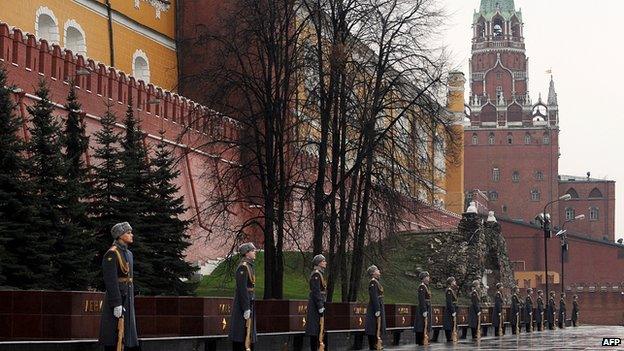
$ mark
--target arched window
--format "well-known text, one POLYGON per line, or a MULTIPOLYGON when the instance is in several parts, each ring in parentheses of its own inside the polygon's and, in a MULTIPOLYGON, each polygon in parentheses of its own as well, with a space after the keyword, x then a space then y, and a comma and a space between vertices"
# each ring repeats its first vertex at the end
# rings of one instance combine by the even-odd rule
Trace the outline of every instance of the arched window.
POLYGON ((534 176, 537 181, 542 181, 544 178, 543 172, 541 171, 536 171, 534 176))
POLYGON ((147 57, 145 53, 141 50, 136 50, 133 56, 133 76, 137 81, 140 80, 144 81, 146 84, 150 83, 150 73, 149 62, 147 57))
POLYGON ((589 212, 589 219, 594 221, 599 219, 599 209, 596 207, 590 207, 589 212))
POLYGON ((569 221, 574 220, 575 216, 575 212, 574 208, 569 207, 565 209, 565 217, 566 221, 569 221))
POLYGON ((473 133, 472 138, 472 145, 478 145, 478 135, 475 133, 473 133))
POLYGON ((500 180, 500 169, 498 168, 493 168, 492 171, 492 181, 497 182, 500 180))
POLYGON ((492 201, 497 201, 499 197, 498 193, 494 190, 489 192, 489 200, 492 201))
POLYGON ((514 171, 512 174, 512 182, 517 183, 520 181, 520 175, 518 171, 514 171))
POLYGON ((71 50, 73 54, 78 55, 86 56, 87 52, 87 47, 86 42, 85 33, 80 25, 74 20, 69 20, 65 23, 64 36, 64 44, 66 49, 71 50))
POLYGON ((525 136, 524 141, 526 145, 530 145, 532 141, 532 139, 530 133, 526 133, 525 136))
POLYGON ((519 39, 521 35, 521 26, 520 22, 517 17, 514 16, 512 19, 511 24, 511 35, 512 35, 514 39, 519 39))
POLYGON ((58 22, 53 12, 48 8, 43 6, 38 9, 36 13, 35 26, 35 36, 40 39, 45 39, 48 43, 53 44, 59 44, 60 38, 58 26, 58 22))
POLYGON ((511 145, 512 143, 513 145, 513 137, 512 133, 508 133, 507 136, 507 143, 511 145))
POLYGON ((488 137, 488 142, 491 146, 492 145, 495 143, 495 138, 494 133, 490 133, 488 137))
POLYGON ((531 192, 531 201, 540 201, 541 195, 540 191, 537 189, 533 189, 531 192))
POLYGON ((502 39, 504 32, 504 21, 501 17, 497 17, 493 20, 492 27, 492 32, 495 39, 497 38, 502 39))
POLYGON ((509 208, 505 205, 502 206, 502 211, 505 213, 507 213, 508 209, 509 208))
POLYGON ((568 194, 574 199, 578 199, 579 197, 578 192, 573 188, 571 188, 565 193, 568 194))
POLYGON ((548 132, 545 132, 543 136, 543 144, 550 144, 550 136, 548 132))
POLYGON ((593 188, 588 197, 591 198, 601 198, 604 196, 598 188, 593 188))

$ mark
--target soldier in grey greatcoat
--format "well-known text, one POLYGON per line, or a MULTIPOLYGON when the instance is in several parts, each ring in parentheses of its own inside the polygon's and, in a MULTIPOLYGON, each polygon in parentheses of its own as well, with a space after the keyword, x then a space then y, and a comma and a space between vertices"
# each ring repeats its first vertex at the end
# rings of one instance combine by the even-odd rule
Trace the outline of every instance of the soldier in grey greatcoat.
POLYGON ((503 287, 502 283, 497 283, 496 286, 497 289, 494 300, 494 305, 492 319, 492 326, 495 332, 495 336, 501 336, 504 334, 505 328, 503 317, 503 287))
POLYGON ((572 320, 572 323, 573 327, 577 327, 578 325, 578 321, 580 310, 578 300, 578 295, 574 295, 573 298, 572 320))
POLYGON ((555 296, 555 292, 550 290, 549 297, 547 308, 547 315, 548 327, 551 331, 555 329, 555 322, 556 320, 555 316, 556 312, 555 301, 554 302, 555 296))
POLYGON ((480 295, 478 290, 480 286, 480 280, 475 280, 472 285, 471 298, 471 303, 469 309, 469 326, 471 329, 473 339, 477 339, 478 335, 481 331, 479 329, 479 320, 481 317, 481 312, 480 295))
POLYGON ((561 293, 561 296, 559 306, 559 318, 558 322, 559 328, 565 328, 565 321, 567 316, 566 309, 565 293, 561 293))
POLYGON ((543 292, 542 290, 538 290, 537 295, 538 295, 537 300, 537 306, 535 318, 538 332, 543 330, 544 316, 545 311, 544 309, 543 292))
POLYGON ((458 301, 457 296, 455 290, 457 287, 456 279, 453 277, 448 277, 447 280, 447 288, 445 294, 446 303, 444 316, 443 317, 443 326, 447 342, 452 342, 452 335, 454 328, 457 328, 456 322, 457 312, 457 305, 458 301))
POLYGON ((242 351, 246 350, 246 341, 250 342, 250 348, 253 349, 253 345, 257 340, 254 302, 255 298, 255 276, 254 263, 256 255, 256 247, 251 243, 245 243, 240 245, 238 250, 242 258, 235 272, 236 288, 231 314, 231 323, 230 327, 229 338, 232 342, 234 351, 242 351))
POLYGON ((524 312, 525 317, 524 321, 525 321, 526 332, 531 332, 534 319, 533 312, 533 305, 532 294, 533 290, 532 288, 528 288, 527 290, 527 294, 524 307, 525 313, 524 312))
POLYGON ((511 312, 510 319, 512 334, 516 335, 515 334, 520 331, 520 310, 521 310, 519 297, 518 296, 519 291, 517 287, 513 287, 513 293, 511 299, 511 312))
POLYGON ((432 318, 431 295, 430 291, 428 287, 430 280, 430 276, 428 272, 424 271, 420 273, 421 284, 418 289, 418 307, 415 319, 415 324, 414 328, 416 335, 416 340, 419 345, 424 345, 425 329, 425 320, 427 320, 427 330, 430 338, 431 338, 433 329, 432 326, 432 318))
POLYGON ((382 272, 374 264, 367 269, 367 272, 371 279, 370 279, 368 291, 369 291, 369 303, 367 309, 365 325, 365 333, 368 337, 369 345, 370 350, 379 350, 383 349, 376 346, 381 346, 381 342, 378 343, 378 338, 382 337, 386 330, 386 322, 383 295, 384 297, 384 290, 379 280, 382 272))
POLYGON ((113 226, 111 232, 114 242, 110 249, 104 254, 102 262, 103 278, 106 290, 106 294, 102 309, 99 342, 104 346, 105 350, 116 350, 118 344, 119 326, 123 323, 123 337, 121 341, 125 350, 138 349, 139 344, 135 318, 134 298, 133 269, 133 254, 127 247, 133 243, 133 235, 131 226, 127 221, 113 226), (122 317, 124 320, 120 323, 122 317))
POLYGON ((323 335, 321 335, 321 318, 324 317, 325 305, 327 297, 326 284, 323 277, 324 271, 327 265, 327 262, 324 256, 319 254, 313 258, 313 262, 314 268, 310 276, 309 283, 309 289, 310 289, 307 307, 306 329, 305 333, 309 336, 310 342, 310 349, 313 351, 317 351, 322 337, 324 345, 328 345, 325 336, 326 329, 323 325, 323 335))

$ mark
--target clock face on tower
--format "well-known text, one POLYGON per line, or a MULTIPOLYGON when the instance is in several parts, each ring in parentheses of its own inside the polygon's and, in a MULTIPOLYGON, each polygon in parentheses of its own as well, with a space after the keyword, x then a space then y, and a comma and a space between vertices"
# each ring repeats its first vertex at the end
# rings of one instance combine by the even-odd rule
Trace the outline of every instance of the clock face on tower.
POLYGON ((536 105, 533 109, 533 116, 547 116, 547 107, 543 105, 539 104, 541 105, 536 105))
POLYGON ((493 27, 494 36, 500 36, 504 33, 502 33, 502 29, 501 25, 497 24, 493 27))

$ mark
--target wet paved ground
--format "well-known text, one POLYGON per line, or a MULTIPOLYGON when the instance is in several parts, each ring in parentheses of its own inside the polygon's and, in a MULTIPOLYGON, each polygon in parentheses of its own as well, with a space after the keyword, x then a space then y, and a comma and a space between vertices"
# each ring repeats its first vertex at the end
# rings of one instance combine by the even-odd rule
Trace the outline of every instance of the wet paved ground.
MULTIPOLYGON (((488 336, 483 338, 479 344, 468 339, 459 341, 457 345, 446 344, 442 343, 432 343, 426 348, 415 345, 407 345, 392 347, 387 347, 386 350, 422 350, 424 349, 433 351, 440 350, 456 350, 460 351, 469 350, 537 350, 541 351, 560 350, 624 350, 624 344, 617 347, 610 347, 602 346, 602 342, 603 338, 624 338, 624 327, 620 326, 582 326, 575 328, 566 328, 562 330, 528 333, 522 333, 518 336, 512 335, 506 335, 501 338, 488 336)), ((444 333, 439 336, 444 340, 444 333)))

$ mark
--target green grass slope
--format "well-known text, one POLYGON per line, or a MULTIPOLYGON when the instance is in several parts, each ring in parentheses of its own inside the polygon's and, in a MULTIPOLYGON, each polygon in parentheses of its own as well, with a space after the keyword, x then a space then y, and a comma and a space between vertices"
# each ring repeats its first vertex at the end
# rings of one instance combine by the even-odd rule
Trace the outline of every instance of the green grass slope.
MULTIPOLYGON (((418 271, 426 266, 431 235, 413 234, 406 234, 399 236, 390 242, 385 242, 383 250, 379 250, 374 247, 368 247, 369 251, 375 253, 368 256, 365 267, 373 261, 382 271, 381 281, 385 290, 385 303, 398 303, 417 304, 417 289, 420 284, 416 276, 418 271)), ((308 296, 308 278, 311 267, 309 263, 310 256, 295 252, 285 252, 284 299, 306 300, 308 296)), ((239 260, 238 256, 226 260, 219 265, 211 275, 203 278, 196 292, 200 296, 225 297, 232 297, 235 284, 233 280, 233 273, 239 260)), ((257 281, 256 286, 256 296, 262 298, 264 291, 264 274, 263 253, 259 252, 255 263, 257 281)), ((432 304, 444 304, 444 291, 442 287, 431 286, 432 304)), ((358 301, 368 302, 367 289, 368 278, 364 278, 358 301)), ((338 282, 333 301, 341 301, 340 286, 338 282)), ((465 298, 460 298, 460 303, 466 302, 465 298)))

